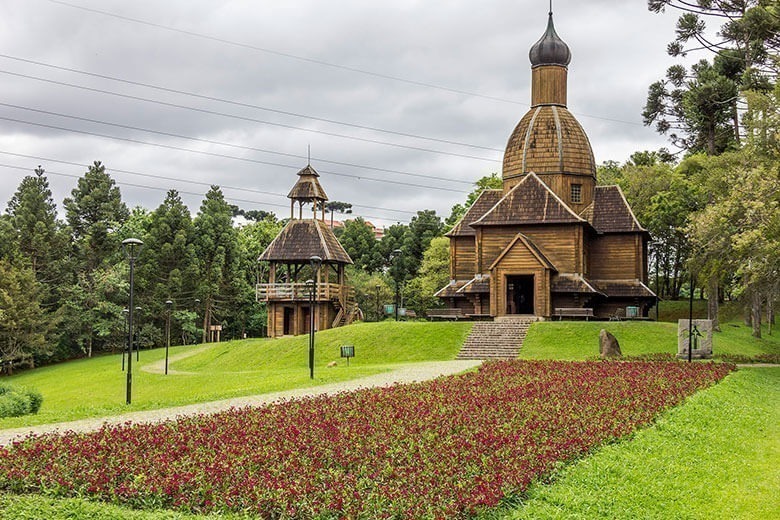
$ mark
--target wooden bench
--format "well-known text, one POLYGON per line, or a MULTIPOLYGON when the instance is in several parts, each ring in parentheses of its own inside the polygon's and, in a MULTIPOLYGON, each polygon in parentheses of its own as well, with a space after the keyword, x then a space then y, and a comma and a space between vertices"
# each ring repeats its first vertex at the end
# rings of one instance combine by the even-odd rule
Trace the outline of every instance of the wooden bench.
POLYGON ((564 317, 585 317, 586 321, 590 319, 589 318, 594 316, 593 312, 593 308, 556 308, 554 313, 560 320, 564 317))
POLYGON ((466 317, 463 313, 462 309, 456 308, 443 308, 439 309, 430 309, 426 311, 426 316, 432 320, 438 319, 442 319, 457 320, 466 317))

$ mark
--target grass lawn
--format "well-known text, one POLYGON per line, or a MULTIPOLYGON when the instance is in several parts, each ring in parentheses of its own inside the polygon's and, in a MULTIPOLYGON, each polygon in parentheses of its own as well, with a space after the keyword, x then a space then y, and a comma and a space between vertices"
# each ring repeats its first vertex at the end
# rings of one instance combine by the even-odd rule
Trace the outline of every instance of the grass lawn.
POLYGON ((653 427, 638 432, 631 439, 599 449, 592 455, 560 470, 552 484, 531 486, 520 506, 503 517, 516 519, 559 518, 621 518, 694 519, 725 518, 765 519, 776 518, 780 508, 780 421, 780 368, 743 368, 714 387, 694 395, 683 405, 664 414, 653 427))
MULTIPOLYGON (((615 335, 620 344, 622 353, 628 356, 657 353, 677 354, 677 323, 627 321, 615 322, 549 321, 536 323, 529 331, 520 353, 520 358, 535 359, 582 360, 596 358, 599 351, 599 330, 605 329, 615 335)), ((750 328, 734 321, 721 325, 722 332, 713 334, 713 355, 742 355, 752 357, 762 353, 780 354, 780 332, 768 337, 764 328, 764 338, 758 340, 752 337, 750 328)))
POLYGON ((308 367, 308 336, 275 339, 256 339, 195 346, 173 347, 170 353, 171 357, 195 351, 195 355, 170 364, 169 368, 183 373, 152 373, 142 370, 164 360, 164 349, 142 351, 140 364, 133 364, 133 405, 125 405, 125 375, 121 370, 121 357, 117 355, 100 356, 32 370, 4 379, 8 382, 37 389, 45 397, 39 414, 21 417, 0 419, 0 429, 118 414, 130 411, 152 409, 318 385, 357 378, 390 370, 394 364, 422 361, 454 359, 471 327, 469 323, 388 322, 364 323, 320 332, 316 334, 315 379, 310 381, 308 367), (340 356, 341 344, 354 344, 356 353, 348 368, 340 356), (331 361, 337 361, 338 367, 326 367, 331 361))

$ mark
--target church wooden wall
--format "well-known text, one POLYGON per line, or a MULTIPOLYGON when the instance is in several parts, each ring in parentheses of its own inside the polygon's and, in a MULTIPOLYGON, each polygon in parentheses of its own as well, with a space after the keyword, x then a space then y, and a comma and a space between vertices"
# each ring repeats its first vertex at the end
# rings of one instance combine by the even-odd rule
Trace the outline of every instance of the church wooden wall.
POLYGON ((514 238, 518 232, 522 233, 533 241, 560 272, 584 272, 583 255, 583 231, 581 225, 547 225, 545 226, 531 226, 489 227, 480 228, 482 240, 480 249, 481 265, 481 272, 486 273, 490 266, 514 238))
POLYGON ((467 280, 473 278, 476 273, 476 244, 474 235, 464 237, 454 237, 450 239, 450 252, 451 264, 450 279, 467 280))
MULTIPOLYGON (((570 173, 563 174, 557 173, 553 174, 537 173, 540 179, 577 214, 581 213, 583 210, 593 202, 595 187, 596 183, 594 177, 587 175, 578 175, 570 173), (581 203, 576 203, 572 202, 571 197, 571 184, 581 184, 581 203)), ((584 158, 579 162, 584 163, 584 158)), ((582 169, 586 168, 583 164, 582 169)))
POLYGON ((623 279, 639 279, 646 282, 647 272, 643 250, 645 246, 641 234, 635 233, 613 234, 597 236, 590 241, 589 253, 590 265, 590 277, 597 280, 602 279, 612 279, 616 280, 623 279))

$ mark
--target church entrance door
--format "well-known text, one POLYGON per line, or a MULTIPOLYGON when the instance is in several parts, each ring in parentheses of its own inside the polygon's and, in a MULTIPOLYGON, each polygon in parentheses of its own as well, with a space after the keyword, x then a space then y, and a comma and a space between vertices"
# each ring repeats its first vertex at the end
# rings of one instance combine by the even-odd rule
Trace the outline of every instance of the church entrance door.
POLYGON ((506 314, 534 314, 534 275, 512 275, 507 277, 507 292, 506 297, 507 305, 506 314))

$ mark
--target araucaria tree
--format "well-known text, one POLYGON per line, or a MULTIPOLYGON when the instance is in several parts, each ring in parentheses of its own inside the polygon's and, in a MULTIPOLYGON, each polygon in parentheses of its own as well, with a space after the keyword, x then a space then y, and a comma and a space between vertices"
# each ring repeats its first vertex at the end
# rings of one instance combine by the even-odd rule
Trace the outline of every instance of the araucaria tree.
POLYGON ((194 242, 198 270, 197 275, 195 293, 201 301, 202 323, 202 341, 206 342, 209 325, 219 325, 235 308, 242 296, 248 293, 240 288, 246 282, 240 275, 239 270, 240 264, 236 229, 232 225, 232 208, 225 200, 223 193, 218 186, 212 186, 202 202, 199 213, 194 220, 195 237, 194 242))
POLYGON ((95 342, 117 336, 116 331, 122 327, 121 298, 120 286, 110 282, 121 280, 117 271, 124 268, 120 262, 112 262, 121 258, 120 243, 117 231, 129 216, 129 211, 121 199, 120 191, 100 161, 95 161, 71 192, 72 197, 64 200, 67 220, 72 236, 76 278, 66 291, 65 306, 67 317, 65 321, 70 336, 84 351, 88 356, 92 355, 95 342))

